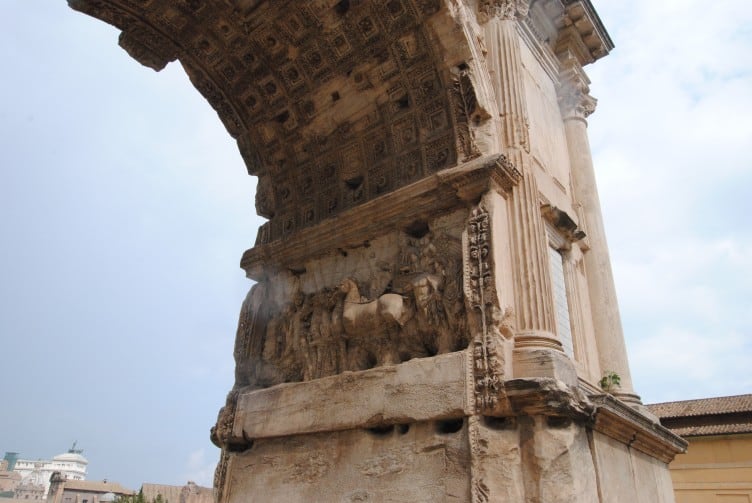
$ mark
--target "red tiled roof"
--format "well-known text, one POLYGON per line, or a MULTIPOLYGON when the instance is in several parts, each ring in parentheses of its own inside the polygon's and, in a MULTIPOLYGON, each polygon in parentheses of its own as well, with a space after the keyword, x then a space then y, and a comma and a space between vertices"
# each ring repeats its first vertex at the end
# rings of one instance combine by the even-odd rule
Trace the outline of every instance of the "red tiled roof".
POLYGON ((752 423, 752 394, 746 394, 733 396, 669 402, 648 405, 649 410, 661 419, 670 418, 704 416, 749 412, 751 414, 750 419, 752 423))
POLYGON ((698 436, 724 435, 729 434, 737 434, 752 433, 752 422, 739 424, 719 424, 713 425, 691 426, 670 428, 673 432, 681 436, 687 437, 698 436))

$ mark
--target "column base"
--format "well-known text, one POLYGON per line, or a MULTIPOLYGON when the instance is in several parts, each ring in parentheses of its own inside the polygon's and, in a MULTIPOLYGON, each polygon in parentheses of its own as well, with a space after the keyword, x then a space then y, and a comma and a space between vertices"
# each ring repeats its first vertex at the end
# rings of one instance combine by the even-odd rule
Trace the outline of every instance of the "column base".
POLYGON ((550 338, 543 339, 538 335, 533 342, 530 338, 521 340, 515 337, 515 348, 513 352, 513 374, 515 378, 550 378, 555 379, 574 387, 578 385, 578 377, 572 360, 562 351, 558 340, 553 340, 558 346, 552 343, 550 338), (548 347, 540 345, 541 341, 550 343, 548 347))

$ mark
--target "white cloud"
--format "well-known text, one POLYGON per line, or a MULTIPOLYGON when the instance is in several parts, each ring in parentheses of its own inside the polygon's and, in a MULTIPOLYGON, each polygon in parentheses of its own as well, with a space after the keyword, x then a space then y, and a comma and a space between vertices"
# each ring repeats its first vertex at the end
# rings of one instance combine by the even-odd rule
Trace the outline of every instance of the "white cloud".
POLYGON ((650 401, 750 392, 752 382, 745 377, 752 352, 752 231, 747 215, 752 206, 745 189, 752 181, 752 152, 748 146, 752 133, 752 65, 749 55, 752 51, 752 12, 745 1, 721 0, 709 7, 698 0, 640 1, 626 3, 598 2, 596 7, 617 46, 614 52, 589 68, 593 93, 599 100, 599 109, 590 119, 590 130, 604 214, 636 391, 650 401))
POLYGON ((192 481, 201 486, 208 487, 212 487, 213 483, 214 472, 218 461, 217 459, 207 459, 212 456, 208 456, 205 449, 199 449, 190 453, 185 465, 185 481, 192 481))
POLYGON ((635 385, 646 401, 656 402, 748 393, 752 388, 752 375, 748 372, 752 365, 752 341, 737 332, 729 331, 696 331, 671 327, 663 327, 649 338, 639 339, 634 342, 630 356, 635 385))

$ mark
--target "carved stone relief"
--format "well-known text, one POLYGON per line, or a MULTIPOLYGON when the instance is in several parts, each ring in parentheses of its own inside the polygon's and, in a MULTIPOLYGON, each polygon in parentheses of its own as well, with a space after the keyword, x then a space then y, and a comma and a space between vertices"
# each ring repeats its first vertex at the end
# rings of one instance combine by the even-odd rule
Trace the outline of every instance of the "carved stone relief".
POLYGON ((530 0, 480 0, 478 8, 479 9, 480 19, 482 22, 493 17, 497 17, 503 19, 510 19, 523 18, 528 15, 530 0))
POLYGON ((469 322, 471 327, 476 410, 480 413, 494 411, 504 394, 503 388, 505 359, 503 347, 504 341, 513 337, 513 313, 511 308, 502 309, 499 305, 493 278, 493 264, 491 260, 491 226, 489 214, 482 204, 474 209, 468 222, 467 235, 467 250, 465 256, 465 290, 470 311, 469 322))
POLYGON ((351 273, 346 270, 347 259, 339 255, 341 261, 335 270, 322 275, 328 263, 317 263, 310 274, 304 272, 288 281, 284 291, 272 292, 273 284, 255 284, 242 306, 235 347, 236 371, 236 388, 262 388, 285 382, 305 381, 338 374, 347 371, 355 371, 463 349, 468 345, 463 284, 462 245, 459 233, 432 222, 433 229, 426 222, 372 246, 381 249, 360 257, 351 250, 351 273))

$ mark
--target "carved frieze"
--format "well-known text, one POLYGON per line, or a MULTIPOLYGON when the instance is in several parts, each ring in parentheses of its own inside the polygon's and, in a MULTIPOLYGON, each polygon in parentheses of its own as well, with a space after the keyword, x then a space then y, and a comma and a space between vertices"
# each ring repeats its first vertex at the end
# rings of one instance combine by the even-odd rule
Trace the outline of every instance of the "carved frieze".
POLYGON ((350 371, 403 362, 413 358, 430 356, 464 349, 468 345, 462 278, 462 246, 460 240, 438 229, 434 233, 426 224, 400 234, 396 253, 387 261, 377 261, 369 266, 371 270, 367 281, 349 276, 339 277, 336 282, 312 292, 303 291, 298 280, 282 302, 272 301, 264 283, 255 284, 242 307, 235 347, 236 371, 236 388, 261 388, 284 382, 306 381, 350 371))

